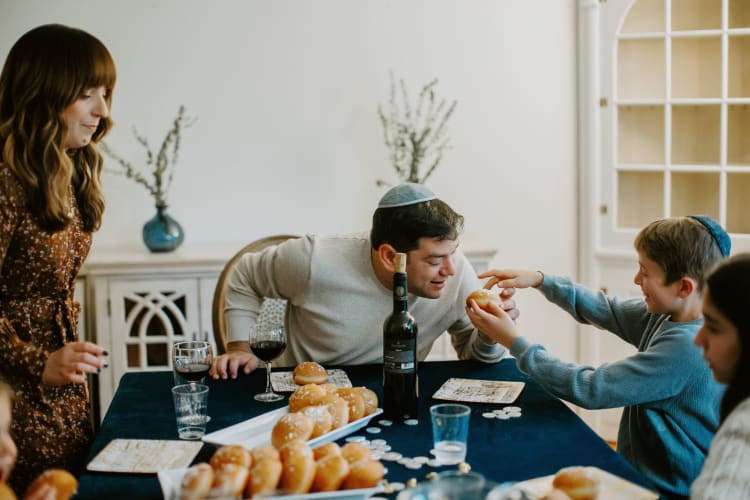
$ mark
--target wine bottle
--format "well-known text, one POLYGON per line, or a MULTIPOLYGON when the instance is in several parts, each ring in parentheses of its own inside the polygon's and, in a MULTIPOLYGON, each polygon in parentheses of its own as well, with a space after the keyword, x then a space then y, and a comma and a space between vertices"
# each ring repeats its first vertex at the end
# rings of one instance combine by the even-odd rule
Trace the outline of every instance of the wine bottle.
POLYGON ((393 293, 393 313, 386 318, 383 327, 383 408, 385 417, 394 420, 403 420, 417 417, 418 409, 417 339, 418 328, 416 320, 408 313, 407 292, 406 253, 397 253, 394 260, 393 293))

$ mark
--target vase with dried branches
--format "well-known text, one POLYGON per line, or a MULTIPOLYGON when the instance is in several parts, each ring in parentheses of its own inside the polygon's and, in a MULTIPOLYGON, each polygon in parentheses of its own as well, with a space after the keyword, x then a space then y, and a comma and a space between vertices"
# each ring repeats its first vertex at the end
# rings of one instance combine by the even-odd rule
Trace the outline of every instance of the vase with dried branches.
MULTIPOLYGON (((444 99, 437 100, 435 89, 438 83, 437 77, 423 86, 417 98, 416 105, 412 108, 408 91, 403 79, 399 80, 398 90, 392 71, 390 77, 390 95, 388 113, 384 111, 383 106, 378 105, 378 114, 383 128, 385 145, 390 149, 389 158, 400 181, 419 183, 424 183, 432 174, 442 159, 444 151, 450 147, 450 142, 446 134, 446 124, 456 108, 457 101, 453 100, 450 104, 444 99)), ((376 180, 378 186, 389 185, 387 181, 376 180)))
POLYGON ((185 116, 185 106, 181 105, 170 129, 163 140, 157 152, 152 150, 147 138, 134 129, 133 133, 138 143, 146 149, 145 169, 134 167, 132 163, 124 159, 116 153, 104 142, 100 143, 100 148, 103 153, 115 161, 117 168, 104 167, 107 171, 124 176, 143 186, 154 198, 157 214, 144 225, 142 234, 144 242, 148 249, 153 252, 164 252, 173 251, 181 245, 184 239, 184 231, 179 223, 166 213, 168 192, 171 185, 177 162, 182 130, 192 125, 196 119, 185 116), (147 174, 144 170, 151 170, 147 174))

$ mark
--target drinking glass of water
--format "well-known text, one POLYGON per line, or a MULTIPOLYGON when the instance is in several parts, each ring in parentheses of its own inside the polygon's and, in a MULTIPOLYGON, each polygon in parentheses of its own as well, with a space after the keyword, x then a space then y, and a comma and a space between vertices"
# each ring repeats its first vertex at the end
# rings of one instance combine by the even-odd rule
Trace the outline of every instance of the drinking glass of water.
POLYGON ((465 461, 470 417, 471 410, 467 405, 448 403, 430 406, 430 411, 433 434, 433 440, 434 448, 432 452, 436 459, 443 465, 453 465, 465 461))

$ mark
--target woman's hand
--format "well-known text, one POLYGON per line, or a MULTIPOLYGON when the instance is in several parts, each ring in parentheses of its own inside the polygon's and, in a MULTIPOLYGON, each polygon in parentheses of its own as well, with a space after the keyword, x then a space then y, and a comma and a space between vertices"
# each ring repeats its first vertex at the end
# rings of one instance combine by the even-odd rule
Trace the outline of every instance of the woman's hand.
POLYGON ((102 358, 107 355, 105 350, 96 344, 89 342, 71 342, 51 353, 46 362, 42 376, 43 383, 51 385, 61 385, 72 383, 85 384, 87 380, 85 375, 98 373, 102 367, 107 367, 108 363, 102 358))
POLYGON ((543 274, 538 271, 521 270, 511 269, 494 269, 477 275, 479 279, 489 278, 484 287, 488 289, 496 285, 502 288, 517 288, 538 287, 543 282, 543 274))
POLYGON ((226 379, 229 377, 235 379, 241 367, 244 374, 248 374, 255 370, 258 364, 258 358, 253 355, 247 342, 230 342, 227 346, 227 353, 214 358, 209 374, 214 379, 226 379))
MULTIPOLYGON (((516 325, 513 318, 509 313, 504 310, 505 304, 501 307, 494 303, 491 303, 487 306, 490 312, 486 312, 477 306, 475 302, 471 300, 471 306, 466 306, 466 311, 469 318, 472 323, 476 328, 487 336, 509 349, 513 341, 519 336, 516 325)), ((517 311, 517 309, 513 309, 509 312, 517 311)))

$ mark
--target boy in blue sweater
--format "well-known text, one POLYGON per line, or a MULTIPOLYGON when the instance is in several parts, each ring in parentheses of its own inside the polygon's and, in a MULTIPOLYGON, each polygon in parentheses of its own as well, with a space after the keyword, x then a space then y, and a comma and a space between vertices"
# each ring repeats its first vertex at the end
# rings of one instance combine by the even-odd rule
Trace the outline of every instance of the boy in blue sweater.
POLYGON ((490 278, 484 287, 521 288, 534 287, 580 322, 610 331, 638 349, 637 353, 620 361, 594 367, 565 362, 552 356, 544 347, 521 336, 514 321, 493 303, 490 313, 483 311, 472 301, 467 311, 472 323, 487 335, 505 346, 517 360, 519 369, 556 396, 587 409, 625 407, 618 431, 618 451, 670 498, 689 495, 690 485, 699 474, 718 423, 719 404, 723 388, 714 378, 692 341, 702 324, 701 290, 704 272, 730 251, 730 238, 717 222, 705 215, 664 219, 653 222, 640 231, 635 240, 639 268, 633 281, 642 289, 643 297, 623 300, 590 290, 566 278, 545 275, 538 271, 494 270, 480 274, 479 278, 490 278))

